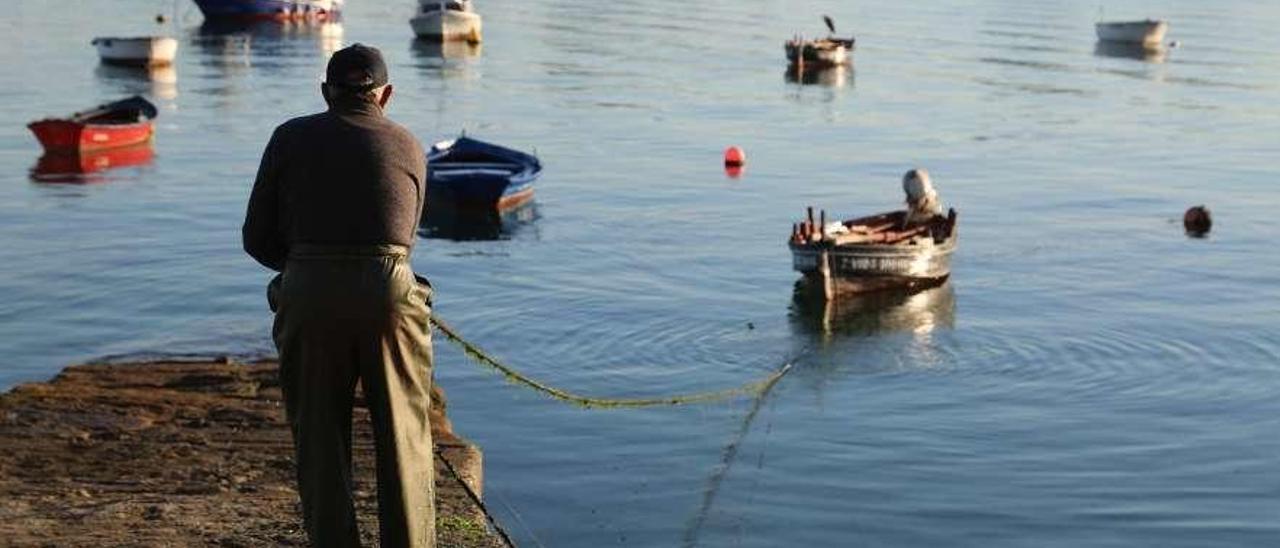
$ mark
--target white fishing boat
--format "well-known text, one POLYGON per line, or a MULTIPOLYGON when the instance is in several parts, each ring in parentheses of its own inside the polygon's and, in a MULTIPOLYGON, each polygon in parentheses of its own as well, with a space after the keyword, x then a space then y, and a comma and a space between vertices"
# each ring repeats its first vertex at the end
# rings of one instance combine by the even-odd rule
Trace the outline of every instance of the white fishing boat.
POLYGON ((419 38, 444 41, 466 41, 472 43, 480 43, 482 34, 482 21, 480 15, 474 12, 471 0, 419 0, 418 12, 410 21, 412 29, 419 38))
POLYGON ((1140 21, 1127 21, 1105 22, 1099 21, 1096 25, 1097 38, 1102 41, 1141 44, 1148 46, 1156 46, 1161 44, 1168 29, 1168 22, 1161 20, 1154 20, 1149 19, 1140 21))
POLYGON ((103 63, 134 66, 160 66, 172 64, 178 48, 178 41, 172 37, 150 36, 146 37, 99 37, 92 40, 91 44, 95 46, 103 63))

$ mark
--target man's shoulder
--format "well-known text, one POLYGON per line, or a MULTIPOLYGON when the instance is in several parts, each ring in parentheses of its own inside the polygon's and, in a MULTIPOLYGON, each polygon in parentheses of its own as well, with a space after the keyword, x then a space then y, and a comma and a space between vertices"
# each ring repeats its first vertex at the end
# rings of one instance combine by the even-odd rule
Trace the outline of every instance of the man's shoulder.
POLYGON ((412 146, 420 151, 422 150, 422 145, 415 135, 407 128, 399 123, 387 117, 383 117, 382 119, 388 131, 393 134, 406 145, 412 146))
POLYGON ((313 114, 295 117, 279 125, 276 129, 276 133, 286 133, 304 131, 317 125, 323 123, 326 113, 322 112, 313 114))

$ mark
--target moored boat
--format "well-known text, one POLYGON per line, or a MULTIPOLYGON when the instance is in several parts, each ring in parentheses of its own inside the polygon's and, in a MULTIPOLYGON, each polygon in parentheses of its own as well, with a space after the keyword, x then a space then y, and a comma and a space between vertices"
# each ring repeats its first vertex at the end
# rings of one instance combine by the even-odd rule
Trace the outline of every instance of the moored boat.
POLYGON ((145 36, 143 37, 100 37, 92 39, 91 44, 95 46, 102 62, 108 64, 132 66, 162 66, 171 65, 176 55, 179 41, 171 37, 155 36, 145 36))
POLYGON ((935 286, 945 281, 950 276, 950 261, 957 244, 956 213, 953 208, 947 215, 936 215, 922 222, 906 223, 907 211, 894 211, 827 224, 824 212, 816 223, 810 207, 807 219, 793 226, 788 244, 792 254, 794 269, 804 274, 806 284, 826 299, 841 295, 892 289, 916 289, 935 286))
POLYGON ((1161 20, 1154 20, 1149 19, 1140 21, 1106 22, 1097 22, 1095 28, 1098 39, 1102 41, 1141 44, 1148 46, 1156 46, 1161 44, 1168 29, 1168 22, 1161 20))
POLYGON ((831 34, 826 38, 809 40, 797 35, 784 43, 784 51, 790 65, 799 72, 803 72, 807 68, 817 68, 848 65, 851 61, 850 57, 855 47, 855 37, 843 38, 835 37, 835 26, 833 20, 828 16, 823 15, 823 19, 831 34))
POLYGON ((154 105, 139 95, 125 99, 101 105, 89 110, 76 113, 66 118, 46 119, 33 122, 27 125, 47 151, 76 152, 127 146, 149 141, 154 133, 153 120, 158 112, 154 105))
POLYGON ((541 163, 534 155, 462 136, 456 139, 437 143, 427 151, 427 186, 433 196, 462 208, 492 208, 500 211, 520 206, 532 199, 534 182, 541 173, 541 163))
POLYGON ((270 20, 331 20, 339 17, 343 6, 343 0, 194 0, 197 5, 207 19, 270 20))
POLYGON ((446 41, 465 41, 478 44, 482 38, 482 20, 480 15, 474 12, 471 0, 419 0, 418 12, 409 22, 416 36, 422 39, 446 41))
POLYGON ((850 54, 854 48, 855 39, 826 38, 811 40, 796 37, 784 43, 784 48, 788 62, 798 67, 826 67, 850 64, 850 54))

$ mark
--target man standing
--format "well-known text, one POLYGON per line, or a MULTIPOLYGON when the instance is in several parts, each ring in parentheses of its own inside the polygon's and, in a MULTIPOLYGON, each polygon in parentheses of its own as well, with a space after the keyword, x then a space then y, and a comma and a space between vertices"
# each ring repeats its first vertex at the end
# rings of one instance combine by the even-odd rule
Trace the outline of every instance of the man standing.
POLYGON ((267 144, 251 195, 243 229, 244 249, 260 263, 279 272, 267 290, 275 315, 273 337, 280 356, 280 379, 295 448, 298 484, 306 530, 314 547, 360 545, 351 492, 351 428, 355 386, 359 380, 372 418, 377 457, 378 503, 382 547, 434 547, 433 449, 428 419, 431 355, 427 285, 416 283, 409 259, 425 197, 426 169, 423 148, 410 132, 383 116, 393 91, 379 50, 356 43, 332 55, 321 90, 329 107, 326 112, 294 119, 278 127, 267 144))

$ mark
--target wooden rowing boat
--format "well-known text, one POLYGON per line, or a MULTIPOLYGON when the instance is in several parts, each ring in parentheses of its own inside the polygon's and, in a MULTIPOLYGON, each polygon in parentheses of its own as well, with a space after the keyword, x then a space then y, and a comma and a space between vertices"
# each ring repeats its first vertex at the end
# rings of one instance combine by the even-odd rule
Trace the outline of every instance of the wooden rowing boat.
POLYGON ((46 150, 52 152, 66 152, 87 151, 127 146, 149 141, 154 133, 153 120, 158 112, 154 105, 139 95, 125 99, 101 105, 89 110, 76 113, 66 118, 51 118, 32 122, 28 126, 46 150))
POLYGON ((944 282, 950 276, 950 261, 957 244, 956 213, 953 208, 946 216, 938 215, 924 222, 906 225, 906 211, 895 211, 828 224, 823 213, 819 221, 815 223, 811 207, 807 219, 793 226, 788 245, 792 253, 793 268, 805 275, 807 285, 828 299, 844 294, 862 293, 890 289, 915 289, 934 286, 944 282))

